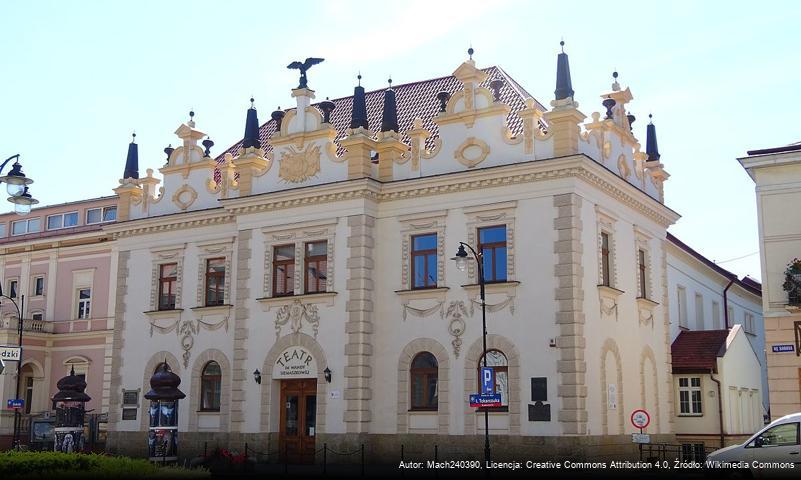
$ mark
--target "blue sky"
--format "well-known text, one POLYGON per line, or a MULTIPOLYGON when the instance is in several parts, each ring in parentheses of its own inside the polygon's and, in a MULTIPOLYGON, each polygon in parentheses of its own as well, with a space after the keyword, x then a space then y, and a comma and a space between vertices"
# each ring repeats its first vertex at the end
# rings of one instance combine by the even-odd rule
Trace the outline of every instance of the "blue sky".
POLYGON ((629 108, 636 115, 635 134, 644 142, 648 112, 653 112, 663 162, 672 176, 666 186, 666 203, 684 217, 670 231, 711 259, 721 261, 747 256, 721 265, 738 273, 760 277, 754 185, 735 159, 749 149, 782 145, 801 140, 794 118, 801 107, 798 18, 801 8, 797 2, 624 2, 429 1, 387 2, 309 0, 301 2, 196 1, 80 2, 3 2, 0 8, 0 99, 0 159, 19 152, 27 175, 35 180, 31 193, 45 205, 112 193, 122 172, 131 131, 137 131, 141 170, 163 164, 163 148, 177 139, 172 133, 194 107, 198 128, 210 134, 218 153, 242 136, 248 99, 253 94, 263 122, 275 107, 291 105, 290 89, 297 84, 296 73, 284 68, 292 60, 318 55, 327 59, 308 74, 319 98, 350 95, 358 70, 367 89, 382 88, 389 74, 397 84, 450 74, 466 56, 465 51, 472 42, 478 66, 499 65, 546 105, 553 96, 558 41, 565 38, 576 96, 585 115, 602 109, 599 95, 610 88, 612 70, 619 70, 621 85, 630 87, 635 97, 629 108))

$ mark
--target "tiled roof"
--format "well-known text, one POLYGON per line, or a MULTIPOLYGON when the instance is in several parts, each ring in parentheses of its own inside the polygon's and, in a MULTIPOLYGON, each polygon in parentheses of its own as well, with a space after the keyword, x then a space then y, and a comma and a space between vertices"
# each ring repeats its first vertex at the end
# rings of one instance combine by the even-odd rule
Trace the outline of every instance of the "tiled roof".
POLYGON ((671 347, 673 373, 707 373, 711 371, 717 372, 717 358, 724 354, 726 340, 729 334, 728 330, 704 330, 702 331, 682 331, 673 343, 671 347))
MULTIPOLYGON (((433 121, 439 111, 439 103, 436 97, 437 93, 444 90, 452 94, 461 89, 462 85, 453 75, 439 78, 393 86, 396 93, 398 113, 398 121, 402 136, 402 140, 408 144, 409 139, 404 132, 410 129, 415 118, 420 117, 423 121, 423 126, 433 134, 427 141, 426 147, 431 149, 435 137, 438 136, 438 127, 433 121)), ((522 121, 516 112, 525 108, 525 100, 533 97, 514 80, 501 67, 494 66, 481 69, 489 75, 480 86, 489 88, 489 83, 496 78, 502 79, 504 84, 500 91, 501 101, 510 106, 511 110, 507 119, 509 127, 513 135, 521 134, 523 129, 522 121)), ((350 124, 353 96, 332 99, 336 106, 331 115, 331 124, 338 132, 336 142, 345 137, 345 133, 350 124)), ((384 89, 366 92, 367 113, 370 129, 376 131, 380 129, 383 104, 384 89)), ((263 149, 268 153, 272 148, 268 141, 275 132, 277 124, 271 119, 259 127, 259 136, 263 149)), ((225 153, 237 154, 242 144, 241 140, 217 157, 218 162, 222 161, 225 153)), ((545 107, 535 99, 536 106, 545 112, 545 107)), ((262 116, 269 116, 271 112, 259 111, 262 116)), ((338 153, 343 153, 343 149, 339 146, 338 153)), ((312 105, 318 106, 319 102, 312 105)))

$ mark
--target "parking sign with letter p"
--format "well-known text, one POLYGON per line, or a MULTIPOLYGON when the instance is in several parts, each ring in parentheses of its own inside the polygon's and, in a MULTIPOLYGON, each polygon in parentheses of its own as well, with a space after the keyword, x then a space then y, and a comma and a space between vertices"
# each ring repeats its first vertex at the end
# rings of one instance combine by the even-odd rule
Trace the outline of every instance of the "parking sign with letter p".
POLYGON ((490 395, 494 393, 494 370, 490 367, 481 367, 481 377, 482 381, 481 394, 486 395, 490 395))

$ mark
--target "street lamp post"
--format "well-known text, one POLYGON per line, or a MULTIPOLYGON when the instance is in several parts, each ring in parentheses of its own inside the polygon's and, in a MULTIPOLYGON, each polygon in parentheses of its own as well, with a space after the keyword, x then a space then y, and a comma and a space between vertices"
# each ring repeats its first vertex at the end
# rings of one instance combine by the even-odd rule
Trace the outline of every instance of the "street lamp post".
MULTIPOLYGON (((465 272, 467 266, 468 254, 465 248, 469 249, 477 264, 482 315, 483 363, 483 367, 487 368, 487 338, 486 315, 485 284, 483 257, 483 253, 477 251, 468 244, 459 241, 459 247, 454 259, 457 267, 460 271, 465 272)), ((485 469, 489 464, 491 456, 489 431, 488 408, 484 406, 485 445, 484 447, 485 459, 485 469)))
MULTIPOLYGON (((20 354, 17 363, 17 375, 16 382, 15 399, 19 399, 21 380, 22 354, 23 327, 24 295, 21 296, 21 306, 17 304, 14 298, 3 294, 2 290, 2 286, 0 286, 0 299, 4 298, 9 300, 16 310, 18 321, 17 329, 18 337, 18 345, 20 349, 20 354)), ((13 436, 12 443, 12 448, 19 448, 20 413, 19 408, 15 408, 13 436)))
POLYGON ((0 183, 6 183, 9 196, 7 200, 15 205, 15 212, 19 215, 27 215, 31 210, 31 206, 38 203, 38 200, 34 199, 28 191, 28 186, 34 181, 26 177, 22 171, 22 166, 19 162, 20 154, 16 154, 7 158, 0 166, 0 175, 8 163, 12 160, 16 160, 7 176, 0 176, 0 183))

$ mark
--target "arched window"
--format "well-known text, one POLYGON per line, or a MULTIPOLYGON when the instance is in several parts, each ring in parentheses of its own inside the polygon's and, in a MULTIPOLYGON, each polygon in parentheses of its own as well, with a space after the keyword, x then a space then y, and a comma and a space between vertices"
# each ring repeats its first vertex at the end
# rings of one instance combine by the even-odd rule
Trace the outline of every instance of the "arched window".
POLYGON ((221 385, 221 369, 218 363, 214 361, 209 361, 204 367, 201 374, 201 411, 220 411, 221 385))
POLYGON ((416 355, 411 364, 411 410, 436 411, 438 408, 438 363, 434 355, 428 352, 421 352, 416 355))
MULTIPOLYGON (((504 353, 498 350, 488 350, 486 366, 493 368, 495 379, 495 383, 493 387, 493 393, 500 394, 502 406, 496 409, 508 410, 509 393, 508 361, 504 353)), ((478 364, 478 385, 481 386, 480 368, 484 366, 483 355, 478 364)))

